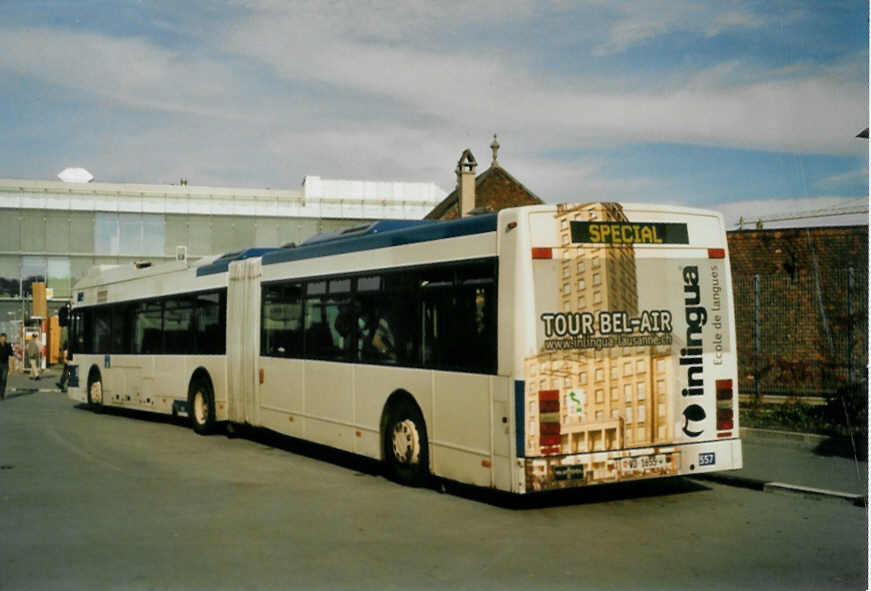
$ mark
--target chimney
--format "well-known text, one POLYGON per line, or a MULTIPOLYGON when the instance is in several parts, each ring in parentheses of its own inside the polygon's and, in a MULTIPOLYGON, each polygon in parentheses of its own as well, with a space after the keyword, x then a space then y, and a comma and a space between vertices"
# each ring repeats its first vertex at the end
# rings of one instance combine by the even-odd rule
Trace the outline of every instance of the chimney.
POLYGON ((470 149, 466 148, 463 152, 457 164, 456 172, 457 176, 457 184, 458 202, 460 217, 464 217, 468 216, 469 212, 475 208, 475 171, 477 163, 470 149))

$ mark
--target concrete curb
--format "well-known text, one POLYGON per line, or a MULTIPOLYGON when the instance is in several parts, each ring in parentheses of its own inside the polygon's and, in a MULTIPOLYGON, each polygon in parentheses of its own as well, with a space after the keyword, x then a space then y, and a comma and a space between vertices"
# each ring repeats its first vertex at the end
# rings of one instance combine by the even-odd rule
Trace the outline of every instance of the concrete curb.
POLYGON ((763 443, 810 449, 815 448, 832 437, 818 434, 742 427, 740 429, 740 436, 742 440, 751 443, 763 443))
POLYGON ((689 476, 689 478, 714 482, 725 485, 770 493, 788 495, 795 495, 818 500, 830 500, 846 502, 858 507, 867 508, 867 496, 865 495, 844 492, 763 480, 722 473, 708 473, 689 476))

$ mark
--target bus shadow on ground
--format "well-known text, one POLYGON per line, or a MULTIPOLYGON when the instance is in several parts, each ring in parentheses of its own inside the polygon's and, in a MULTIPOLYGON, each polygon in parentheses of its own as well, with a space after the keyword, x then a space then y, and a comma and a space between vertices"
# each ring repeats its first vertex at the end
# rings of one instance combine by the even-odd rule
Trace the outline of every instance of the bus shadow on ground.
POLYGON ((513 510, 528 510, 564 506, 593 504, 692 493, 711 490, 711 488, 684 477, 669 477, 663 478, 614 483, 538 492, 520 495, 448 481, 442 483, 446 492, 471 500, 513 510))
MULTIPOLYGON (((683 477, 672 477, 624 482, 539 492, 523 495, 519 495, 493 489, 460 483, 455 481, 434 477, 426 488, 453 496, 510 510, 527 510, 553 507, 590 504, 685 494, 712 490, 699 482, 683 477)), ((336 465, 353 471, 358 475, 386 477, 384 466, 381 461, 264 429, 247 425, 234 424, 230 425, 218 425, 216 435, 223 434, 231 438, 241 438, 261 445, 270 449, 276 449, 336 465)), ((116 407, 105 407, 101 412, 106 415, 137 419, 154 423, 170 424, 190 429, 189 419, 178 415, 174 416, 116 407)), ((74 408, 92 411, 87 403, 79 403, 74 408)))
MULTIPOLYGON (((154 423, 171 424, 184 427, 189 427, 189 419, 179 415, 173 415, 116 407, 102 407, 98 414, 136 419, 154 423)), ((95 412, 88 403, 77 403, 73 408, 90 412, 95 412)))

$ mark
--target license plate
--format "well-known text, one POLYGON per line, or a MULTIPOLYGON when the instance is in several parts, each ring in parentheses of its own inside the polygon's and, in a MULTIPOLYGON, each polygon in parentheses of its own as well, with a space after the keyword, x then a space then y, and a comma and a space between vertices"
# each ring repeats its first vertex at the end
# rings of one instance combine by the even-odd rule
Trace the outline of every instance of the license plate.
POLYGON ((584 470, 582 465, 558 465, 553 467, 555 480, 570 480, 583 479, 584 475, 584 470))
POLYGON ((658 454, 660 455, 646 456, 638 458, 640 468, 645 469, 653 468, 663 466, 666 464, 666 457, 662 454, 658 454))
POLYGON ((715 456, 715 452, 704 452, 699 454, 699 466, 707 466, 714 465, 716 462, 715 456))

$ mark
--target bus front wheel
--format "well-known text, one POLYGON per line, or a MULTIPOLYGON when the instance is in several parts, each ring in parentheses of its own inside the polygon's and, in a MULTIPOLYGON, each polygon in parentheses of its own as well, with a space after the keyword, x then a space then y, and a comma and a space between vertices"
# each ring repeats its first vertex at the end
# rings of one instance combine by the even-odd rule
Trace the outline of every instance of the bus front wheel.
POLYGON ((200 378, 191 383, 188 399, 188 410, 192 425, 195 432, 201 435, 207 435, 212 433, 215 428, 215 419, 214 398, 211 386, 208 380, 200 378))
POLYGON ((420 486, 426 484, 429 477, 428 444, 424 421, 417 407, 405 399, 400 399, 392 404, 389 410, 384 433, 384 457, 389 477, 400 483, 411 486, 420 486))

